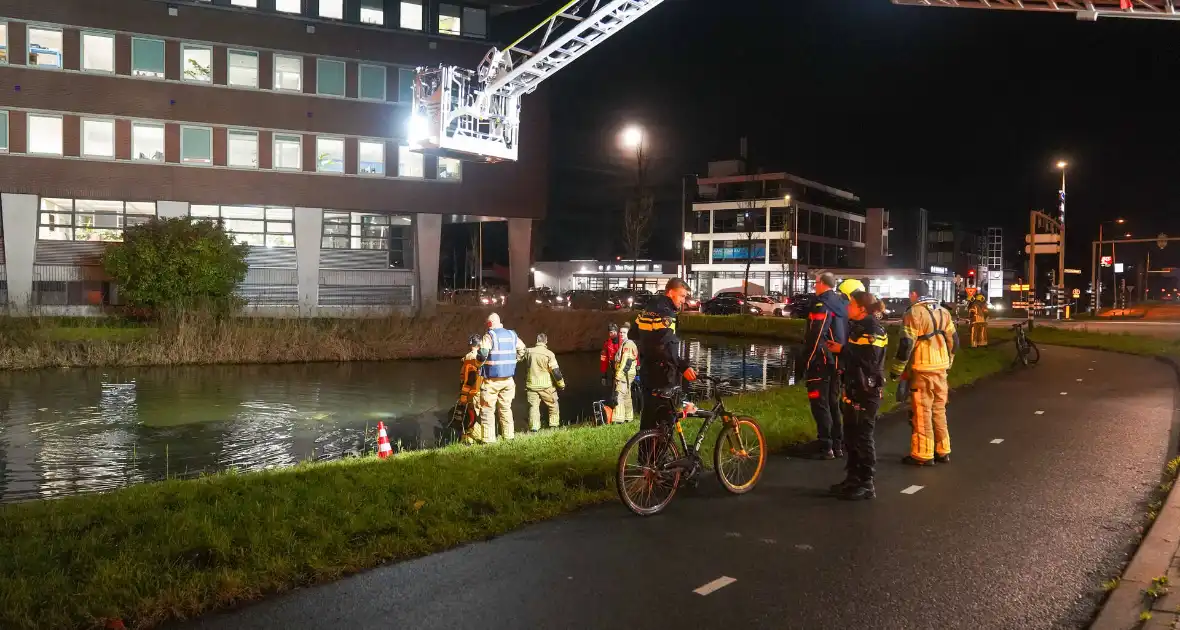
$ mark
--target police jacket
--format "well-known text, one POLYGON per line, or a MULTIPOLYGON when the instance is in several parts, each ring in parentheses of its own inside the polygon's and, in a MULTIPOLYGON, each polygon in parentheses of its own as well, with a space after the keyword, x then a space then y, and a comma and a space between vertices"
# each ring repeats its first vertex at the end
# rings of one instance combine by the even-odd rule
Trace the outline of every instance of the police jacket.
POLYGON ((850 320, 848 338, 842 349, 840 356, 844 373, 845 397, 857 404, 863 404, 881 399, 885 380, 885 366, 888 342, 888 338, 885 328, 877 318, 870 315, 861 320, 850 320))
POLYGON ((847 341, 847 306, 842 296, 834 290, 818 295, 808 315, 808 325, 803 347, 802 357, 806 374, 812 376, 824 374, 838 367, 837 357, 826 348, 825 342, 831 340, 843 345, 847 341))
POLYGON ((655 390, 679 385, 682 373, 690 367, 688 362, 680 356, 680 341, 675 332, 677 310, 671 299, 665 295, 656 300, 636 318, 635 328, 638 332, 636 341, 639 350, 640 380, 644 390, 655 390))

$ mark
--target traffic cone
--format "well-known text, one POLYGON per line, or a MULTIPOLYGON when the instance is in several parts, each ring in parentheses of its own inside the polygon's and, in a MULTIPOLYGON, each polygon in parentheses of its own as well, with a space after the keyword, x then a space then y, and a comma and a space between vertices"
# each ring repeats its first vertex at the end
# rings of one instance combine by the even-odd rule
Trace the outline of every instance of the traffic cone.
POLYGON ((392 448, 383 422, 379 421, 377 429, 378 429, 378 456, 380 459, 384 459, 392 455, 392 448))

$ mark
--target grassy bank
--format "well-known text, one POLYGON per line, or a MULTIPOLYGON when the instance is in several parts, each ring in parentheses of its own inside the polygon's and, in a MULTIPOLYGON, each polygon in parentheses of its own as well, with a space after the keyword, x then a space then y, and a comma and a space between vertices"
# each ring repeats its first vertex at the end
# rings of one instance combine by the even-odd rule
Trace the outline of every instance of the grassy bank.
MULTIPOLYGON (((101 627, 109 619, 124 619, 131 626, 150 626, 167 619, 194 615, 299 586, 326 581, 385 562, 412 558, 507 532, 520 526, 614 498, 613 477, 617 453, 635 426, 566 428, 484 448, 455 447, 403 454, 391 461, 357 459, 248 474, 223 474, 194 480, 153 483, 107 493, 0 507, 0 627, 30 629, 101 627)), ((804 391, 794 386, 733 397, 726 404, 759 418, 771 446, 776 449, 815 437, 804 391)), ((1010 362, 1011 347, 969 351, 957 360, 951 381, 957 387, 1001 370, 1010 362)))
MULTIPOLYGON (((362 319, 290 319, 234 318, 219 320, 198 314, 182 316, 160 325, 146 325, 115 318, 0 318, 0 369, 29 369, 63 367, 273 363, 382 360, 416 358, 455 358, 467 352, 467 335, 483 331, 487 310, 450 307, 431 317, 393 317, 362 319)), ((593 311, 516 310, 498 308, 507 327, 515 329, 530 345, 538 332, 548 333, 551 348, 558 353, 598 349, 608 321, 622 322, 626 315, 593 311)))
POLYGON ((686 333, 757 336, 797 340, 802 340, 805 330, 806 320, 763 316, 729 315, 717 316, 713 315, 683 314, 678 318, 678 330, 686 333))

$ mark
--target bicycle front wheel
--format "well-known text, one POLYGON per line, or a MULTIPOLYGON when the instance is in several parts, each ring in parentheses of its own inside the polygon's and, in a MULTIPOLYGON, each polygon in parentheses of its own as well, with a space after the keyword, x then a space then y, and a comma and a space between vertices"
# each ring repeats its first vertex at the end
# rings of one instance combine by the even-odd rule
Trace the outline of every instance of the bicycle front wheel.
POLYGON ((736 494, 743 494, 753 489, 762 474, 766 457, 766 446, 763 432, 754 418, 742 416, 736 418, 732 424, 727 423, 719 435, 714 452, 714 468, 720 482, 727 491, 736 494))
POLYGON ((679 449, 669 432, 661 430, 648 430, 636 434, 624 446, 618 461, 616 482, 619 498, 628 509, 639 516, 649 516, 659 513, 671 502, 679 485, 681 474, 680 469, 666 470, 667 464, 681 458, 679 449))
POLYGON ((1038 362, 1040 357, 1038 348, 1032 340, 1026 340, 1025 359, 1027 365, 1034 365, 1038 362))

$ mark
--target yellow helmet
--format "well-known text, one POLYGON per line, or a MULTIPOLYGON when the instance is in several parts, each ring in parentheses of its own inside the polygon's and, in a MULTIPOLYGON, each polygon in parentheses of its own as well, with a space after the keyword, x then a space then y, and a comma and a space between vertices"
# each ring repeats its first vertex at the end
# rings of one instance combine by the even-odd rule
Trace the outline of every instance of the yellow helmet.
POLYGON ((837 288, 840 293, 844 294, 847 298, 851 299, 854 293, 867 291, 864 285, 859 279, 850 278, 842 281, 837 288))

